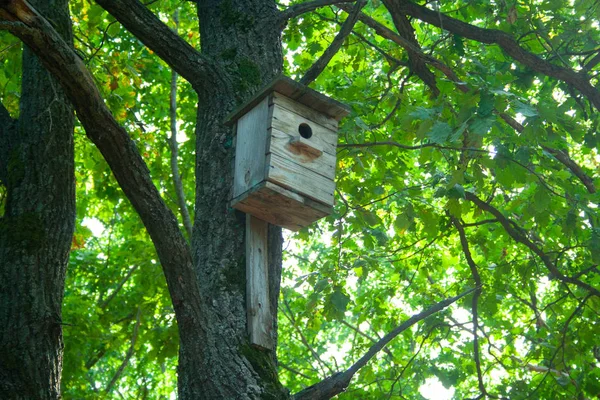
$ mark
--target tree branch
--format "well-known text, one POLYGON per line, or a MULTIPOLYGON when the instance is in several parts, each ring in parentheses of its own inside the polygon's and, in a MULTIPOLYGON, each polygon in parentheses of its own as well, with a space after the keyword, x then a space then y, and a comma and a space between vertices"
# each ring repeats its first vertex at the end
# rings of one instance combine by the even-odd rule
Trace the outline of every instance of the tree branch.
POLYGON ((135 349, 135 345, 137 340, 141 318, 141 307, 138 307, 136 319, 131 340, 130 346, 121 364, 105 390, 106 394, 109 394, 112 390, 114 386, 122 374, 130 359, 133 355, 135 349))
MULTIPOLYGON (((595 193, 596 189, 593 178, 586 174, 580 166, 574 161, 570 157, 566 151, 555 149, 541 145, 542 149, 554 156, 556 160, 563 164, 565 166, 578 178, 591 194, 595 193)), ((499 116, 509 125, 518 132, 523 132, 525 127, 509 115, 505 113, 499 113, 499 116)))
POLYGON ((102 309, 106 308, 108 305, 114 298, 117 295, 124 285, 130 278, 138 267, 138 265, 133 265, 135 266, 131 267, 125 276, 119 283, 117 286, 106 299, 99 304, 99 307, 102 309))
POLYGON ((300 339, 303 344, 309 351, 315 360, 321 368, 322 372, 326 372, 323 370, 326 369, 331 373, 333 373, 333 370, 330 365, 323 361, 318 353, 313 348, 308 341, 302 331, 298 325, 296 320, 294 317, 287 300, 283 300, 286 307, 287 313, 283 309, 283 314, 288 320, 300 338, 300 339))
POLYGON ((201 54, 188 43, 161 21, 143 4, 137 0, 97 0, 98 4, 107 11, 146 46, 154 52, 180 75, 192 84, 197 90, 208 82, 221 80, 219 73, 211 61, 201 54))
MULTIPOLYGON (((169 145, 171 152, 170 162, 173 182, 176 194, 178 205, 184 226, 188 235, 188 239, 192 239, 192 224, 185 198, 184 190, 178 163, 178 155, 179 151, 177 139, 177 72, 172 70, 171 76, 170 93, 170 125, 171 135, 169 139, 169 145)), ((179 25, 179 12, 176 10, 173 18, 176 25, 176 32, 179 25)))
POLYGON ((366 0, 358 0, 331 44, 322 55, 309 69, 300 81, 300 83, 307 86, 317 78, 325 68, 341 47, 346 37, 349 35, 358 19, 360 11, 366 3, 366 0))
POLYGON ((322 7, 342 3, 352 3, 357 0, 315 0, 297 4, 291 6, 284 10, 280 12, 279 17, 280 24, 285 24, 289 20, 322 7))
POLYGON ((533 70, 562 81, 571 85, 580 91, 596 108, 600 110, 600 91, 591 84, 586 74, 576 72, 570 69, 555 65, 522 48, 515 39, 508 34, 500 30, 480 28, 443 14, 405 0, 394 0, 398 11, 460 36, 486 44, 497 44, 509 55, 515 60, 525 65, 533 70))
POLYGON ((422 58, 422 52, 419 44, 415 36, 415 31, 407 17, 399 10, 396 2, 389 0, 384 0, 383 3, 390 13, 395 26, 400 36, 413 46, 404 48, 408 51, 410 69, 415 74, 431 89, 434 97, 438 96, 440 92, 437 86, 434 74, 428 69, 426 61, 422 58))
POLYGON ((557 160, 568 168, 583 184, 591 194, 596 193, 596 190, 593 179, 585 173, 581 167, 570 158, 569 154, 565 151, 551 148, 546 146, 542 146, 543 149, 554 156, 557 160))
MULTIPOLYGON (((402 47, 410 53, 421 58, 426 62, 444 74, 450 81, 454 82, 457 88, 465 93, 472 89, 467 84, 460 80, 454 71, 448 66, 436 58, 424 53, 416 46, 409 41, 373 19, 362 12, 359 15, 359 20, 376 31, 380 36, 392 41, 402 47)), ((595 193, 596 189, 592 178, 584 172, 582 168, 570 158, 566 152, 550 148, 546 146, 541 147, 552 155, 572 172, 584 185, 590 193, 595 193)), ((523 132, 524 126, 506 113, 498 113, 499 116, 509 125, 518 132, 523 132)), ((420 147, 405 146, 395 143, 387 142, 391 145, 409 150, 415 149, 420 147)), ((351 9, 346 5, 338 5, 338 7, 348 12, 351 9)), ((354 147, 363 147, 359 145, 351 145, 354 147)), ((349 145, 341 145, 340 147, 351 146, 349 145)))
POLYGON ((472 257, 464 227, 460 221, 456 217, 451 217, 452 223, 458 231, 462 248, 466 261, 470 268, 472 276, 476 286, 472 301, 473 327, 472 332, 474 343, 474 360, 475 360, 479 389, 482 395, 491 397, 485 388, 481 366, 481 361, 479 344, 479 340, 477 332, 479 326, 478 319, 478 300, 481 294, 482 281, 477 266, 472 257))
POLYGON ((192 324, 189 329, 194 330, 198 322, 199 307, 202 302, 197 284, 197 279, 193 269, 189 247, 179 228, 177 220, 162 199, 150 176, 149 171, 136 146, 127 133, 117 122, 104 102, 91 74, 85 67, 82 61, 64 41, 48 22, 24 0, 9 0, 0 3, 0 29, 6 29, 22 40, 39 58, 43 64, 58 80, 74 107, 87 135, 96 145, 109 165, 120 186, 142 220, 154 244, 163 268, 173 302, 180 330, 184 330, 181 325, 192 324))
MULTIPOLYGON (((457 85, 457 88, 463 92, 468 92, 469 90, 464 82, 460 81, 456 74, 449 67, 439 60, 432 56, 423 53, 419 47, 390 29, 375 20, 364 13, 360 13, 359 20, 376 31, 378 35, 394 42, 411 54, 419 57, 424 61, 440 71, 449 79, 457 85)), ((350 8, 349 5, 341 4, 337 6, 349 13, 350 8)))
POLYGON ((468 294, 472 293, 476 289, 470 289, 457 296, 449 298, 437 303, 423 312, 414 315, 390 332, 370 348, 359 360, 346 370, 332 375, 324 380, 309 387, 294 395, 293 400, 322 400, 329 399, 342 392, 346 389, 355 373, 364 366, 380 351, 392 340, 401 333, 413 325, 442 310, 468 294))
MULTIPOLYGON (((341 320, 340 322, 361 336, 365 338, 374 343, 376 343, 378 339, 376 339, 361 331, 361 330, 345 321, 346 320, 341 320)), ((393 355, 389 349, 384 347, 383 351, 393 360, 394 359, 393 355)))
POLYGON ((550 257, 528 238, 520 229, 515 228, 516 225, 501 213, 498 209, 483 201, 471 192, 465 192, 466 199, 472 202, 483 210, 492 214, 499 221, 506 231, 515 241, 524 245, 539 257, 552 275, 564 283, 570 283, 588 291, 594 295, 600 297, 600 290, 578 279, 572 277, 566 276, 560 272, 550 257))

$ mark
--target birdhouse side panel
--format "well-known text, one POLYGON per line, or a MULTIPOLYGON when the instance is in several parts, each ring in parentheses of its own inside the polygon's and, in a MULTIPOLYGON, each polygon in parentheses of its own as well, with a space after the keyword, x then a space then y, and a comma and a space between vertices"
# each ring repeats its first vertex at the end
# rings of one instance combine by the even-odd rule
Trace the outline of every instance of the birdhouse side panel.
POLYGON ((233 192, 234 199, 261 182, 265 179, 265 155, 267 151, 269 122, 271 118, 271 111, 269 107, 269 99, 268 96, 237 121, 236 130, 236 149, 233 192))

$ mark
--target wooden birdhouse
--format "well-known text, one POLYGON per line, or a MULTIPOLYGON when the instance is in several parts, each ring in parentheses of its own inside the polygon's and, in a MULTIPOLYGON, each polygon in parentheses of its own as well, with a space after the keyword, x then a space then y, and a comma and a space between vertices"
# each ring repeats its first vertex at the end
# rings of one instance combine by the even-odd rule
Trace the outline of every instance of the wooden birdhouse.
POLYGON ((272 224, 296 231, 331 213, 334 198, 337 136, 338 121, 349 113, 348 107, 286 77, 280 76, 229 117, 228 122, 236 125, 236 149, 232 207, 272 224))

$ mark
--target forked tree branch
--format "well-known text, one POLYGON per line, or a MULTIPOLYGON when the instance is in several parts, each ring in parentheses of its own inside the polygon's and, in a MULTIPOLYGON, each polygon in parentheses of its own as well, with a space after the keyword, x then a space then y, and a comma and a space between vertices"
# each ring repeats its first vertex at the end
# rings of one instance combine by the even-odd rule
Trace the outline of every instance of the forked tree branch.
MULTIPOLYGON (((437 69, 457 85, 458 89, 464 92, 468 92, 469 90, 464 82, 461 82, 457 76, 449 67, 439 60, 430 55, 423 53, 419 46, 411 42, 364 13, 359 13, 359 20, 374 30, 380 36, 394 42, 404 49, 408 52, 422 59, 423 61, 437 69)), ((350 12, 350 7, 344 4, 340 4, 337 6, 347 12, 350 12)))
POLYGON ((198 89, 207 83, 213 82, 221 79, 218 71, 211 61, 195 49, 155 16, 144 4, 137 0, 96 0, 99 5, 107 11, 146 46, 154 52, 180 75, 198 89))
POLYGON ((406 0, 393 0, 397 6, 398 11, 457 35, 486 44, 497 44, 512 58, 535 71, 562 81, 578 89, 596 108, 600 110, 600 91, 591 84, 587 75, 570 69, 553 64, 545 60, 521 47, 517 41, 510 35, 500 30, 480 28, 451 17, 439 12, 434 11, 406 0))
POLYGON ((313 0, 315 1, 310 1, 293 5, 284 10, 279 13, 280 24, 284 24, 289 20, 322 7, 342 3, 352 3, 357 0, 313 0))
POLYGON ((307 86, 317 78, 325 68, 341 47, 346 37, 349 35, 358 19, 359 12, 366 5, 366 0, 358 0, 331 44, 322 55, 309 69, 300 81, 302 84, 307 86))
POLYGON ((415 36, 415 31, 407 17, 403 13, 399 12, 397 5, 394 1, 388 0, 383 0, 383 3, 390 13, 399 36, 400 36, 413 46, 406 47, 409 58, 409 63, 411 71, 419 77, 430 89, 435 98, 440 94, 436 81, 435 76, 428 68, 426 62, 421 55, 422 53, 420 46, 415 36))
MULTIPOLYGON (((408 51, 420 57, 427 63, 431 65, 445 75, 451 81, 455 84, 457 89, 465 93, 472 89, 464 82, 460 80, 458 76, 450 67, 434 57, 426 54, 407 40, 367 15, 363 13, 359 13, 359 20, 376 31, 378 35, 394 42, 408 51)), ((569 156, 566 152, 554 149, 546 146, 542 146, 543 149, 554 156, 556 160, 560 162, 572 172, 583 184, 587 189, 589 193, 595 193, 596 191, 594 180, 573 160, 569 156)), ((523 132, 524 126, 509 115, 505 113, 498 113, 499 116, 509 125, 518 132, 523 132)), ((348 12, 351 10, 347 5, 340 4, 338 7, 348 12)), ((410 150, 415 148, 406 148, 410 150)))
POLYGON ((392 340, 401 333, 415 324, 436 313, 442 310, 468 294, 472 293, 476 289, 470 289, 457 296, 449 298, 437 303, 423 312, 414 315, 390 332, 375 344, 355 363, 346 370, 332 375, 320 382, 305 389, 293 396, 293 400, 324 400, 329 399, 342 392, 345 391, 354 375, 363 367, 380 351, 392 340))
MULTIPOLYGON (((110 167, 120 186, 142 220, 154 244, 163 268, 176 313, 179 325, 196 324, 201 299, 188 245, 179 228, 176 217, 166 205, 153 183, 147 166, 141 157, 135 144, 124 129, 119 125, 104 102, 92 76, 81 60, 46 20, 25 0, 3 0, 0 4, 0 29, 5 29, 21 39, 39 58, 48 71, 52 73, 59 82, 75 109, 88 137, 95 143, 110 167)), ((198 327, 194 325, 188 328, 192 330, 198 327)))
POLYGON ((548 255, 527 237, 520 228, 515 228, 516 225, 506 217, 496 208, 480 199, 471 192, 465 192, 465 197, 481 209, 493 215, 498 220, 505 230, 515 241, 524 245, 528 248, 540 258, 546 267, 554 277, 564 283, 568 283, 573 284, 587 291, 591 294, 600 297, 600 290, 591 285, 584 282, 578 279, 564 275, 557 267, 548 255))

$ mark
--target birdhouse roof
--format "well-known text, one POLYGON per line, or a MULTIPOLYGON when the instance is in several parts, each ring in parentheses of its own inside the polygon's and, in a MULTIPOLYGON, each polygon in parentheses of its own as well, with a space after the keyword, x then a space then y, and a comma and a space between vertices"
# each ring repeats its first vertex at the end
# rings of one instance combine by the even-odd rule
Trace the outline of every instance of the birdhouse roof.
POLYGON ((232 124, 249 111, 263 99, 272 92, 277 92, 287 97, 311 108, 339 121, 350 113, 350 108, 344 104, 330 98, 286 76, 280 75, 268 84, 247 102, 232 112, 227 118, 225 123, 229 125, 232 124))

